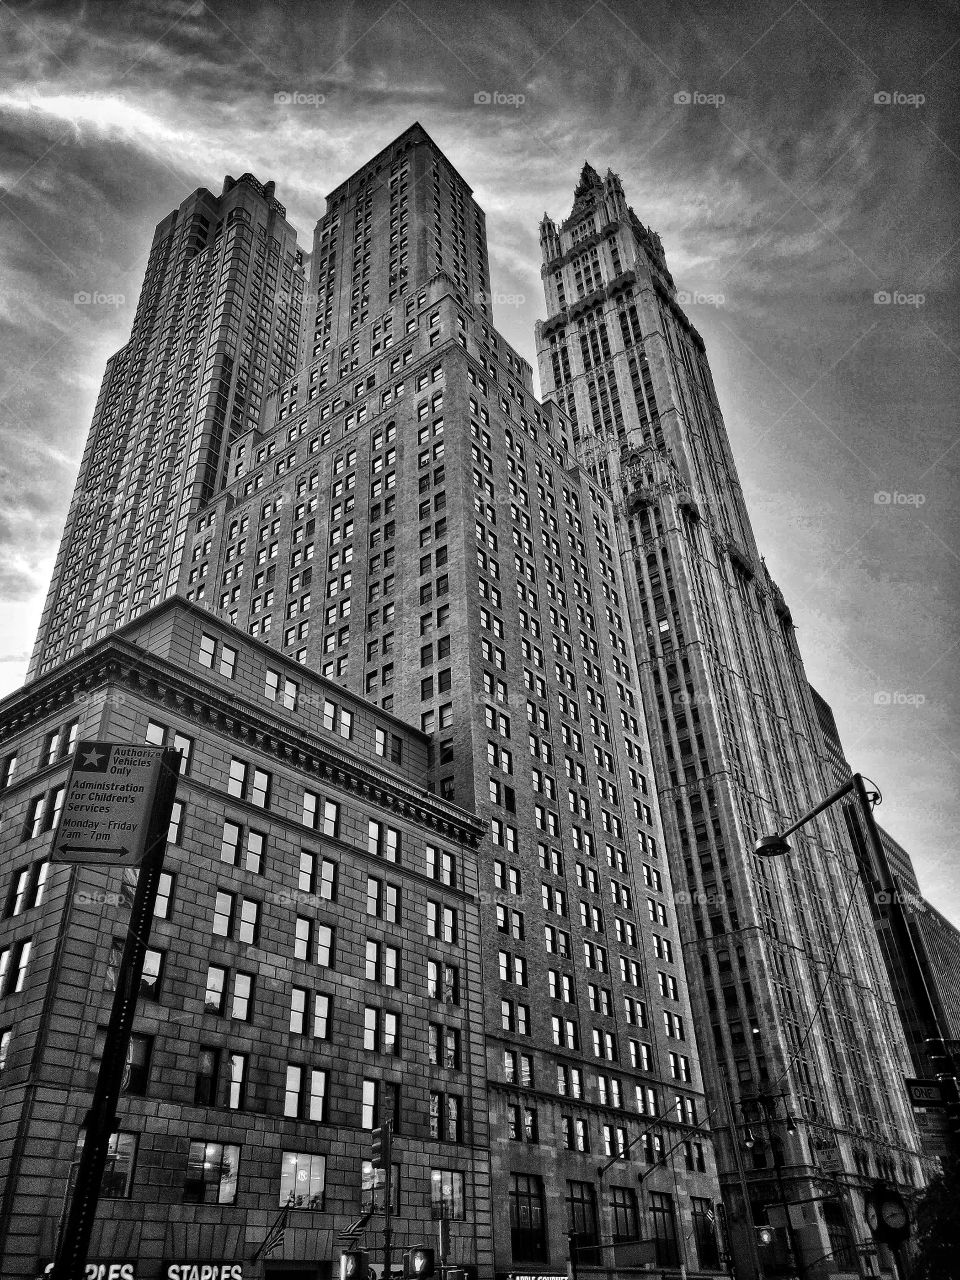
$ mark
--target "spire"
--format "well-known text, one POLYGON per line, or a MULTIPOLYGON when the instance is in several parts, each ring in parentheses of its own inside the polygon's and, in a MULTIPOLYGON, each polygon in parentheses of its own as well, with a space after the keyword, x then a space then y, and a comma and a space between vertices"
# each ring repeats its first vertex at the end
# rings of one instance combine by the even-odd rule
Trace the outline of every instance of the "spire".
POLYGON ((590 188, 602 188, 602 182, 596 170, 592 167, 588 161, 585 161, 581 173, 579 181, 574 194, 575 201, 585 195, 590 188))

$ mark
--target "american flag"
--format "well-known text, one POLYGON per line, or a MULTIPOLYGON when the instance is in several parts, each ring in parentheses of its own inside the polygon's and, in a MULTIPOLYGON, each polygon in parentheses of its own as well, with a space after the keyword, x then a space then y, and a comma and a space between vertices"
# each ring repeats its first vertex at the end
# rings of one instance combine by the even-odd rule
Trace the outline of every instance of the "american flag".
POLYGON ((284 1240, 286 1227, 290 1209, 290 1204, 284 1206, 255 1255, 253 1261, 255 1261, 261 1257, 267 1257, 282 1247, 284 1240))

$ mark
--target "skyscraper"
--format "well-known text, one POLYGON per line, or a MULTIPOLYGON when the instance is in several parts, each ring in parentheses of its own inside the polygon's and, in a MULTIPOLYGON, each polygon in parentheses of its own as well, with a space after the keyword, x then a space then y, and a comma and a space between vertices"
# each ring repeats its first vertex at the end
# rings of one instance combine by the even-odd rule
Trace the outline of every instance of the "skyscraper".
POLYGON ((223 484, 225 454, 234 436, 260 421, 266 396, 295 370, 302 321, 303 258, 271 182, 264 187, 249 173, 238 179, 226 178, 220 198, 198 189, 156 227, 129 342, 108 361, 28 671, 28 678, 48 671, 176 591, 190 520, 223 484))
POLYGON ((195 524, 183 592, 237 626, 435 736, 432 786, 490 823, 490 855, 479 860, 494 1201, 509 1204, 511 1230, 495 1239, 498 1271, 523 1262, 554 1263, 566 1256, 568 1229, 576 1230, 583 1260, 605 1256, 598 1249, 645 1234, 661 1261, 708 1265, 714 1261, 709 1147, 665 858, 609 502, 574 461, 565 414, 533 396, 530 366, 492 328, 483 217, 469 188, 421 128, 414 125, 331 194, 315 234, 304 367, 276 392, 271 423, 234 440, 226 487, 195 524), (627 1172, 638 1160, 645 1178, 640 1196, 627 1172))
MULTIPOLYGON (((218 200, 201 190, 159 227, 132 343, 109 366, 30 670, 35 682, 8 704, 7 735, 23 734, 69 674, 74 692, 116 660, 111 645, 130 643, 144 701, 83 731, 193 738, 205 789, 183 858, 186 893, 175 929, 193 960, 171 989, 190 1030, 149 1024, 162 1072, 145 1080, 147 1104, 133 1108, 163 1160, 123 1166, 123 1195, 139 1201, 160 1183, 169 1232, 151 1229, 151 1250, 207 1240, 193 1225, 223 1228, 215 1242, 235 1249, 239 1209, 254 1211, 260 1240, 283 1172, 246 1159, 247 1143, 324 1160, 325 1194, 296 1205, 303 1234, 288 1236, 282 1259, 312 1249, 314 1279, 330 1274, 335 1236, 361 1208, 363 1131, 402 1112, 399 1216, 421 1224, 428 1209, 450 1216, 453 1256, 488 1276, 561 1271, 572 1248, 579 1262, 717 1272, 716 1178, 668 860, 641 697, 613 503, 574 459, 572 423, 561 406, 534 397, 530 367, 493 328, 483 216, 463 179, 416 124, 332 192, 315 236, 308 296, 296 325, 302 262, 272 191, 247 174, 218 200), (332 928, 330 899, 291 915, 282 878, 296 869, 297 824, 330 836, 344 881, 338 977, 298 941, 300 929, 332 928), (196 979, 206 966, 265 978, 264 1020, 232 1047, 196 979), (410 820, 408 863, 385 834, 364 837, 356 805, 349 835, 320 832, 309 776, 319 768, 328 787, 360 793, 374 827, 385 804, 410 820), (306 1070, 324 1071, 329 1048, 307 1048, 279 1014, 290 986, 332 992, 329 1046, 348 1045, 315 1111, 306 1070), (269 811, 269 839, 285 851, 267 906, 254 870, 222 871, 223 825, 247 828, 233 801, 269 811), (237 1052, 257 1068, 255 1122, 231 1102, 244 1094, 192 1090, 198 1052, 237 1052), (262 903, 255 972, 204 908, 224 893, 262 903), (370 926, 355 887, 402 862, 403 915, 370 926), (385 1063, 359 1034, 367 1006, 401 1018, 404 1049, 385 1063), (385 994, 382 967, 364 961, 371 939, 410 958, 385 994), (358 1044, 372 1053, 369 1081, 400 1086, 403 1105, 358 1089, 358 1044), (242 766, 278 774, 280 790, 238 794, 242 766), (229 1185, 196 1188, 207 1140, 229 1185), (423 988, 432 1004, 427 1044, 409 995, 423 988), (405 800, 391 775, 413 768, 418 770, 405 800), (438 821, 461 852, 430 841, 438 821), (462 991, 465 1009, 442 1011, 449 990, 462 991), (464 1051, 450 1058, 447 1034, 458 1031, 464 1051), (489 834, 474 852, 477 816, 489 834)), ((61 754, 48 760, 35 733, 18 746, 21 773, 9 775, 6 869, 13 903, 23 870, 28 890, 56 819, 61 754)), ((137 1207, 112 1206, 109 1218, 130 1249, 137 1207)), ((6 928, 15 949, 27 925, 19 908, 6 928)), ((39 1069, 35 1050, 20 1044, 18 1070, 39 1069)), ((55 1234, 55 1213, 44 1205, 47 1250, 55 1234)))
POLYGON ((543 395, 556 399, 570 420, 576 452, 610 500, 652 743, 664 830, 679 893, 681 929, 728 1211, 742 1232, 752 1222, 787 1226, 777 1202, 813 1202, 788 1224, 794 1248, 806 1265, 827 1254, 839 1269, 856 1267, 855 1245, 868 1237, 854 1190, 879 1177, 907 1189, 920 1181, 917 1132, 901 1081, 911 1066, 843 816, 832 810, 797 833, 791 857, 767 861, 751 853, 758 836, 787 826, 836 788, 786 603, 758 553, 700 335, 680 307, 660 239, 628 207, 619 177, 586 166, 575 189, 572 213, 559 225, 545 215, 540 228, 548 319, 536 328, 543 395))

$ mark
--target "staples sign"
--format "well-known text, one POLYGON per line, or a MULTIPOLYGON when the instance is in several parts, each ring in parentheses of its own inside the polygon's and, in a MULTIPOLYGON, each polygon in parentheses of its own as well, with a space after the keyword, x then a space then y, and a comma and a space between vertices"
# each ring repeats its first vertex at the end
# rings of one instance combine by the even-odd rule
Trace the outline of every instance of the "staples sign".
POLYGON ((163 1274, 167 1280, 244 1280, 243 1264, 222 1262, 188 1262, 184 1263, 167 1263, 163 1274))

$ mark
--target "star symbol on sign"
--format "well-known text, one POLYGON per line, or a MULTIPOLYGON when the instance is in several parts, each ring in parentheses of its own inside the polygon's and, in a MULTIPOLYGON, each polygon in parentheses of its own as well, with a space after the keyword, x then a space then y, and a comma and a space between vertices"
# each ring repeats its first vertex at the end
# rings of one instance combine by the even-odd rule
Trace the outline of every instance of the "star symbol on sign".
POLYGON ((86 769, 99 770, 101 766, 101 762, 105 757, 107 753, 99 751, 94 747, 81 756, 81 767, 86 769))

